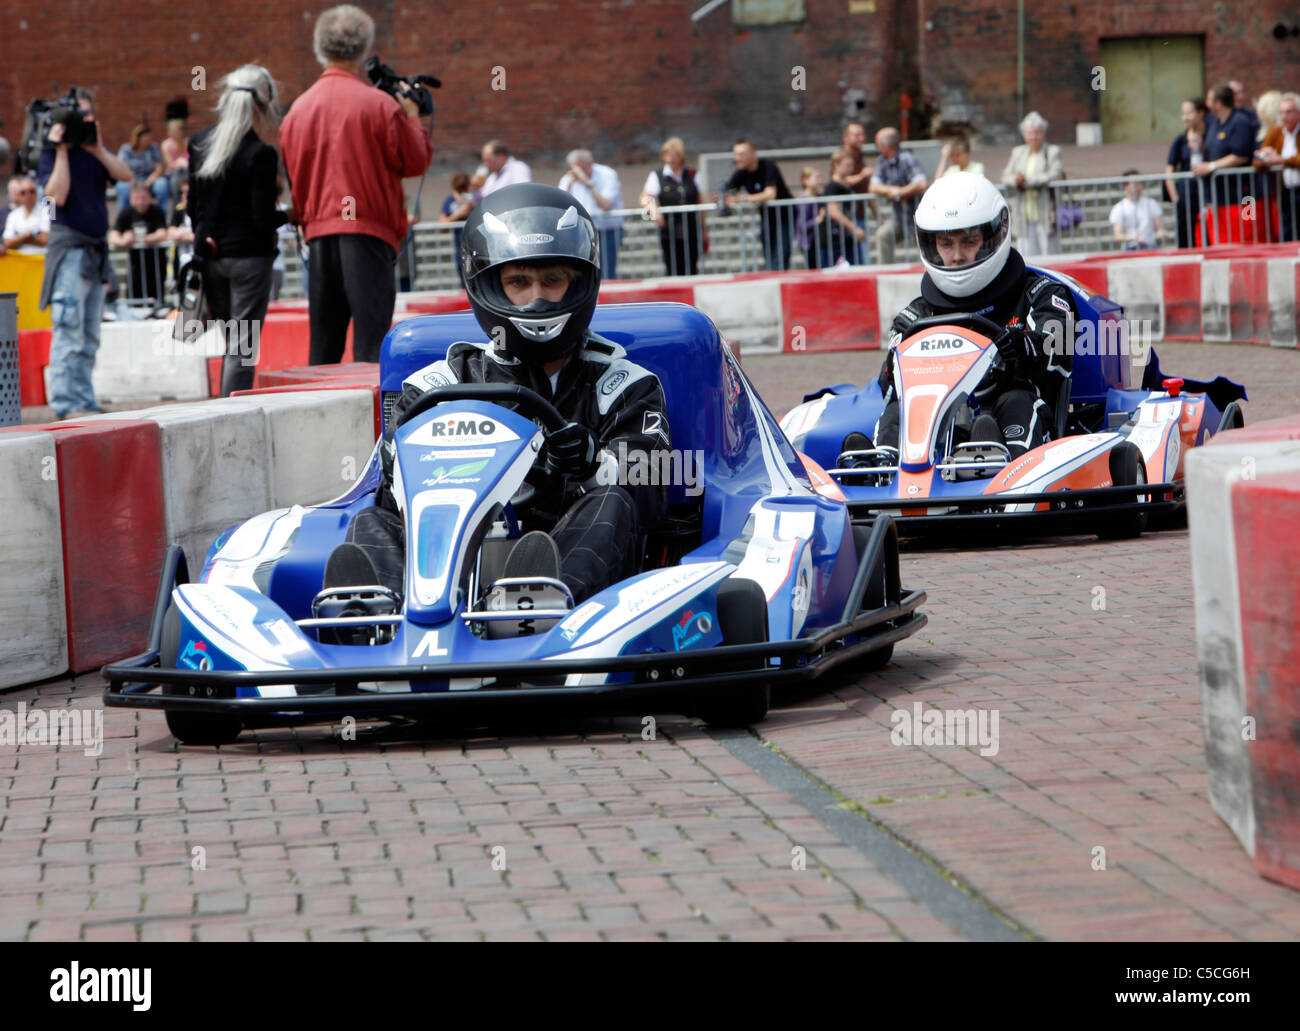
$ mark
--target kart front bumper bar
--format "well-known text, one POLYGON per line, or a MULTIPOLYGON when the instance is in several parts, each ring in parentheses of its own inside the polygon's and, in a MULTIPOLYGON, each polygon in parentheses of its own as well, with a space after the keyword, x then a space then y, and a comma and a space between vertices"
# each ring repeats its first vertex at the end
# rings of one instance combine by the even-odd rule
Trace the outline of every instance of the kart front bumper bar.
POLYGON ((1027 494, 1009 494, 903 499, 893 498, 847 499, 851 512, 857 520, 888 514, 905 535, 917 535, 943 529, 994 530, 1005 528, 1044 533, 1093 532, 1098 524, 1117 516, 1139 513, 1159 515, 1172 513, 1183 505, 1185 498, 1183 484, 1153 483, 1027 494), (1006 511, 1006 506, 1037 505, 1045 503, 1053 506, 1046 510, 1006 511), (930 513, 925 509, 949 509, 953 511, 930 513), (917 514, 907 514, 908 509, 924 510, 917 514))
POLYGON ((173 585, 188 579, 184 557, 177 547, 168 548, 147 651, 104 667, 101 673, 108 682, 103 698, 107 706, 265 715, 288 714, 404 713, 436 706, 473 705, 523 697, 553 699, 588 697, 610 700, 734 685, 761 679, 774 685, 813 679, 834 668, 911 636, 927 624, 927 615, 916 610, 926 601, 925 591, 901 589, 897 573, 897 532, 890 518, 877 521, 860 561, 858 574, 846 600, 840 622, 794 640, 722 646, 694 651, 650 653, 603 658, 497 663, 459 663, 264 671, 204 671, 159 667, 163 620, 173 585), (493 680, 495 685, 459 690, 366 691, 360 685, 459 680, 493 680), (632 674, 632 681, 574 686, 562 683, 570 674, 632 674), (236 696, 239 689, 288 684, 308 692, 289 697, 236 696), (884 582, 883 604, 862 612, 868 584, 884 582), (157 687, 186 693, 156 693, 157 687))

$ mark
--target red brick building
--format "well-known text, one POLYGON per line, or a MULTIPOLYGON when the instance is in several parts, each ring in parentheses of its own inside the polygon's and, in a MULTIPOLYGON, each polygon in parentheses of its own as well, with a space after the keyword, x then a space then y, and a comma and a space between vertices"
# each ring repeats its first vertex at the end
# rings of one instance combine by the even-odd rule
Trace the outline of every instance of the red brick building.
MULTIPOLYGON (((730 0, 692 19, 708 0, 481 0, 476 4, 374 0, 363 4, 378 22, 377 51, 400 72, 426 71, 442 77, 435 138, 439 163, 465 165, 487 137, 500 136, 527 158, 554 158, 573 146, 590 145, 600 159, 623 161, 652 157, 665 135, 682 135, 690 150, 723 149, 742 133, 769 147, 833 143, 849 115, 873 125, 897 123, 902 93, 917 98, 912 129, 923 132, 933 114, 973 124, 988 140, 1009 140, 1017 118, 1017 17, 1015 0, 966 0, 961 5, 928 0, 730 0)), ((219 76, 246 61, 270 67, 290 100, 312 83, 319 70, 311 51, 313 19, 327 5, 229 0, 204 6, 151 0, 84 0, 76 5, 10 5, 0 46, 0 114, 14 143, 29 99, 55 95, 74 83, 97 89, 109 142, 118 145, 143 113, 161 134, 164 103, 178 93, 190 97, 193 127, 208 121, 219 76)), ((1300 87, 1300 38, 1273 39, 1274 24, 1300 24, 1300 12, 1281 0, 1257 0, 1248 6, 1192 0, 1103 0, 1090 5, 1025 4, 1025 110, 1038 108, 1051 122, 1050 138, 1073 142, 1075 122, 1105 120, 1104 103, 1164 108, 1162 52, 1167 37, 1183 37, 1179 68, 1187 75, 1198 61, 1203 84, 1238 74, 1252 93, 1277 85, 1300 87), (1105 52, 1121 68, 1107 77, 1109 96, 1091 86, 1105 52)))

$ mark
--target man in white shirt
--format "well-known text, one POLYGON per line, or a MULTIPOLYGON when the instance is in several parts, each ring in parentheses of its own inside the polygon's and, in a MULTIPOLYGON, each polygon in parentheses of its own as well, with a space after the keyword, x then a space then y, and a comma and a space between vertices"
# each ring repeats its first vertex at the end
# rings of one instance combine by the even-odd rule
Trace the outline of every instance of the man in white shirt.
POLYGON ((560 179, 559 188, 571 194, 579 201, 592 217, 600 236, 600 256, 603 281, 616 278, 617 260, 622 238, 622 217, 608 214, 623 207, 620 178, 612 167, 594 163, 591 151, 584 149, 575 149, 565 157, 570 170, 560 179))
MULTIPOLYGON (((1112 208, 1109 217, 1115 240, 1120 243, 1124 250, 1152 250, 1164 236, 1159 203, 1152 198, 1143 196, 1143 187, 1140 182, 1131 181, 1124 186, 1126 196, 1112 208)), ((1126 177, 1139 174, 1135 168, 1122 173, 1126 177)))
POLYGON ((531 171, 527 164, 510 155, 507 145, 500 140, 494 139, 483 145, 481 159, 488 174, 476 200, 481 200, 502 187, 518 183, 532 182, 531 171))
POLYGON ((34 180, 24 177, 12 191, 18 203, 9 212, 3 230, 4 248, 26 254, 44 254, 49 237, 50 223, 48 205, 37 203, 37 188, 34 180))

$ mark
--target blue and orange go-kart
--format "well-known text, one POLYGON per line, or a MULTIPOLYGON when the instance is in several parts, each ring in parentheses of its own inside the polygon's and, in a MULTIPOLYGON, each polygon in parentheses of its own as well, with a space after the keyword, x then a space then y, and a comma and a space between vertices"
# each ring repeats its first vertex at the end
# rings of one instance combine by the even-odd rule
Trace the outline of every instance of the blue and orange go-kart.
MULTIPOLYGON (((325 563, 359 510, 372 504, 379 479, 378 451, 353 489, 331 503, 267 512, 221 534, 193 584, 179 548, 169 549, 146 653, 105 667, 107 704, 165 709, 169 728, 183 743, 214 744, 232 741, 243 728, 354 717, 429 716, 530 698, 533 703, 575 698, 610 711, 684 711, 717 725, 754 723, 766 715, 771 685, 812 678, 834 667, 875 668, 889 659, 894 644, 924 626, 923 593, 900 586, 896 532, 890 520, 855 527, 833 484, 819 489, 706 316, 684 305, 642 304, 598 308, 592 325, 611 350, 608 380, 629 374, 617 351, 658 375, 665 390, 674 449, 700 453, 699 479, 669 485, 670 519, 647 537, 639 572, 575 605, 562 581, 501 575, 529 492, 524 480, 545 438, 565 422, 546 400, 523 388, 499 383, 432 387, 406 411, 396 430, 395 486, 406 525, 406 589, 401 597, 380 586, 325 587, 325 563)), ((413 318, 396 326, 385 341, 380 373, 387 419, 405 377, 444 356, 452 341, 483 339, 470 313, 413 318)))
POLYGON ((970 440, 976 414, 1005 388, 1009 376, 992 341, 1001 328, 977 314, 950 314, 918 320, 888 352, 899 409, 899 450, 871 446, 869 439, 886 403, 875 378, 862 388, 843 383, 809 395, 780 421, 789 439, 839 484, 856 518, 893 513, 903 534, 1006 529, 1054 533, 1094 532, 1104 537, 1137 536, 1152 516, 1177 514, 1184 502, 1184 463, 1187 452, 1220 430, 1243 425, 1244 388, 1221 377, 1205 382, 1164 377, 1154 350, 1129 341, 1121 307, 1052 269, 1036 270, 1070 287, 1077 330, 1072 341, 1073 373, 1053 405, 1056 418, 1051 441, 1012 459, 1003 440, 970 440), (854 432, 869 438, 866 447, 854 447, 854 432))

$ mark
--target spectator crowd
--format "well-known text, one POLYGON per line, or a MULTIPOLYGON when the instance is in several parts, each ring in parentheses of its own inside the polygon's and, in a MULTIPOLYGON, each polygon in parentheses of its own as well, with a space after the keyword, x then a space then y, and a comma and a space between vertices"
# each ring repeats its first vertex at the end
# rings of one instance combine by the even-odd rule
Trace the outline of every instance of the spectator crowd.
MULTIPOLYGON (((283 249, 298 247, 309 301, 311 363, 339 362, 350 332, 355 359, 375 360, 394 311, 397 267, 405 289, 412 279, 415 215, 408 211, 401 180, 425 174, 432 158, 431 134, 405 84, 392 94, 373 88, 362 69, 374 43, 374 23, 363 10, 343 4, 318 18, 312 44, 323 73, 280 120, 277 86, 269 70, 249 64, 222 79, 215 124, 190 135, 188 103, 180 97, 166 106, 161 141, 143 118, 114 154, 101 141, 69 147, 52 130, 36 169, 8 179, 0 250, 47 256, 42 298, 53 319, 51 402, 57 416, 98 409, 89 382, 102 317, 114 317, 122 290, 106 257, 109 247, 128 251, 126 297, 161 315, 181 282, 200 282, 207 314, 229 323, 222 393, 250 385, 257 352, 256 329, 284 279, 283 249), (110 182, 118 207, 110 221, 104 194, 110 182)), ((734 141, 730 174, 711 189, 679 136, 666 139, 632 204, 656 230, 665 274, 696 275, 710 249, 710 222, 748 210, 764 268, 825 268, 894 262, 901 248, 913 247, 915 208, 932 181, 895 127, 884 126, 874 134, 875 156, 868 156, 864 124, 847 123, 826 165, 802 167, 796 195, 776 162, 748 135, 734 141)), ((1181 103, 1183 128, 1170 144, 1163 177, 1125 170, 1124 194, 1105 219, 1114 246, 1128 250, 1300 239, 1300 95, 1271 89, 1250 103, 1241 82, 1231 81, 1181 103), (1173 206, 1172 226, 1167 228, 1161 201, 1173 206)), ((1048 121, 1030 111, 997 182, 1008 201, 1013 245, 1026 255, 1052 254, 1086 217, 1070 197, 1060 146, 1047 141, 1048 121)), ((585 145, 568 151, 558 185, 591 215, 598 233, 602 279, 617 278, 627 210, 620 172, 585 145)), ((456 171, 435 220, 448 225, 458 254, 462 223, 496 190, 533 180, 533 170, 500 138, 483 143, 476 171, 456 171)), ((944 142, 933 180, 959 172, 986 175, 967 135, 958 133, 944 142)), ((94 98, 81 90, 80 105, 93 123, 94 98)))

